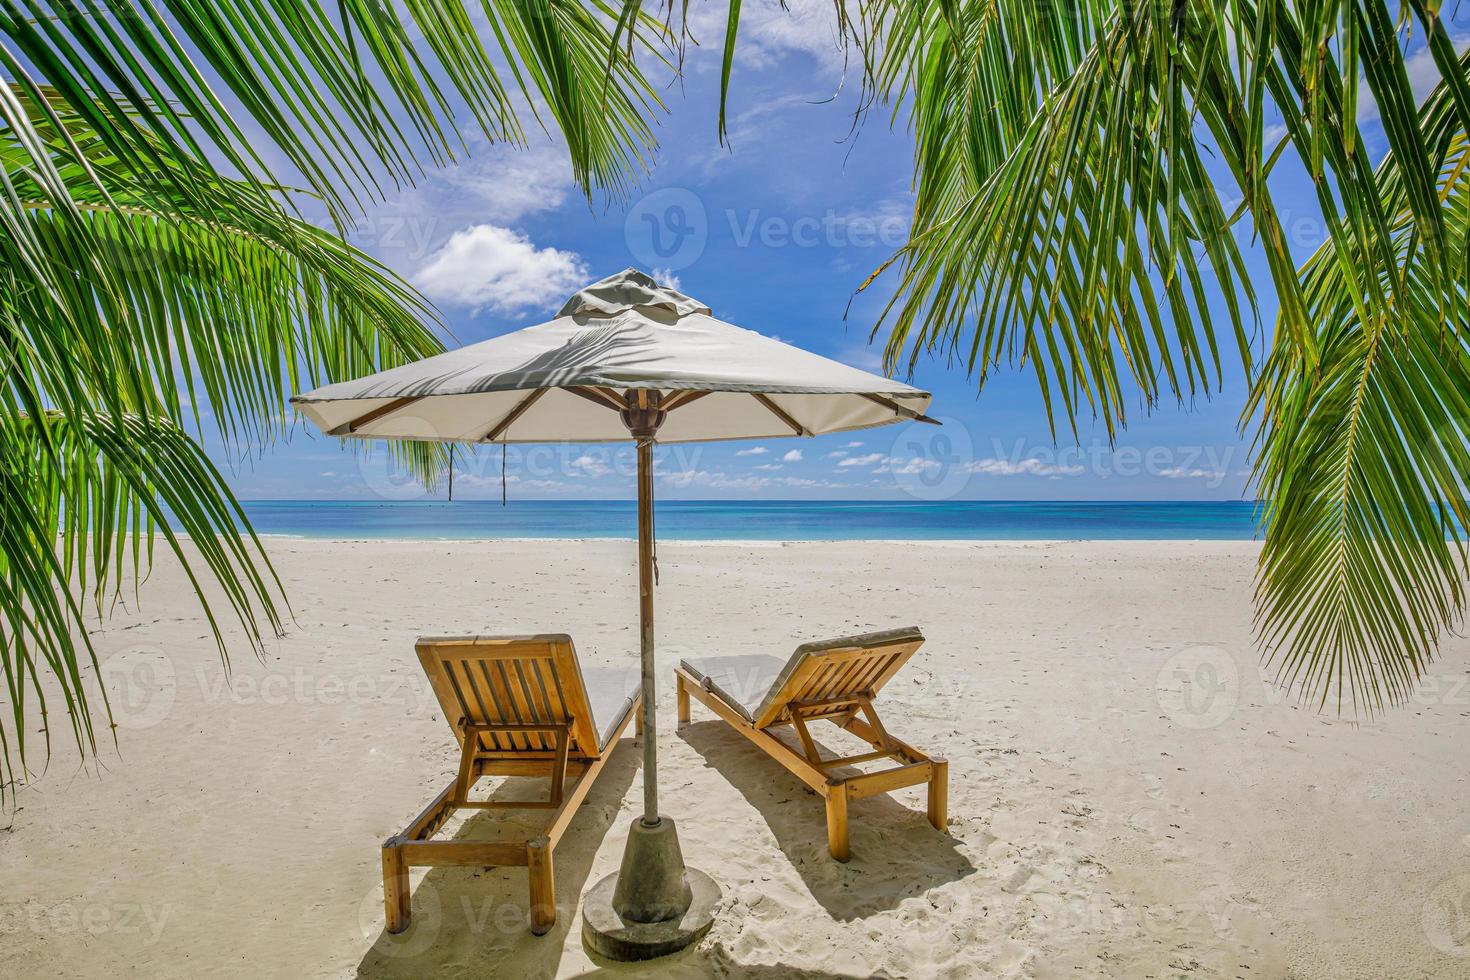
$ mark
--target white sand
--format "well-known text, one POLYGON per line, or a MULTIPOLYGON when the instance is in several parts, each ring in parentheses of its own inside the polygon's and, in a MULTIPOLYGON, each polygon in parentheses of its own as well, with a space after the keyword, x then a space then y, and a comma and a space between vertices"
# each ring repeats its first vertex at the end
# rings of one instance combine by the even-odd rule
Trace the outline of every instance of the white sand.
MULTIPOLYGON (((1250 543, 1025 543, 1005 544, 661 545, 661 762, 664 808, 678 820, 686 859, 720 881, 725 896, 712 934, 698 949, 629 975, 668 977, 1470 977, 1470 641, 1451 640, 1417 702, 1363 725, 1302 709, 1263 683, 1250 642, 1250 543), (675 732, 668 668, 685 652, 787 652, 801 640, 909 624, 921 625, 929 642, 880 700, 894 733, 951 761, 949 835, 927 827, 919 789, 854 804, 851 864, 827 858, 821 801, 696 704, 694 725, 675 732)), ((626 663, 637 655, 632 542, 275 542, 270 543, 295 608, 295 623, 264 663, 240 654, 229 685, 184 579, 167 564, 144 587, 142 610, 119 610, 97 636, 106 671, 120 687, 121 754, 104 745, 105 772, 79 768, 60 719, 50 769, 24 789, 0 843, 5 977, 584 976, 598 971, 580 945, 578 897, 618 864, 625 826, 640 810, 639 754, 631 738, 618 750, 555 857, 560 921, 544 939, 526 932, 523 870, 415 870, 414 927, 401 938, 381 933, 379 847, 450 778, 457 758, 411 652, 417 633, 570 631, 588 664, 626 663)), ((486 833, 491 818, 480 814, 462 832, 486 833)))

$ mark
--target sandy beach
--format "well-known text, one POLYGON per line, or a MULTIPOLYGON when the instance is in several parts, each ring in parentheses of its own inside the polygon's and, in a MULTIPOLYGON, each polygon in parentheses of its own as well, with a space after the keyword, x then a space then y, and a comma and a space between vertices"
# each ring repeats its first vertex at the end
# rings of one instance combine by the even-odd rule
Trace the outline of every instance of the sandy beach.
MULTIPOLYGON (((696 948, 647 968, 592 963, 580 944, 578 898, 616 868, 627 825, 640 811, 639 754, 631 733, 613 756, 555 856, 559 922, 545 938, 528 933, 523 869, 416 869, 413 926, 400 937, 383 933, 379 849, 454 773, 458 755, 412 651, 417 634, 570 632, 586 665, 630 665, 637 657, 635 546, 630 542, 407 542, 274 540, 269 543, 295 614, 287 634, 257 660, 240 644, 227 677, 186 579, 168 560, 100 626, 96 640, 119 726, 119 748, 103 743, 98 765, 81 765, 56 708, 51 764, 19 792, 0 839, 5 977, 982 977, 1401 978, 1470 976, 1470 639, 1451 638, 1415 701, 1378 718, 1354 720, 1303 708, 1264 681, 1250 638, 1253 543, 1135 542, 660 544, 660 758, 663 807, 678 821, 685 857, 725 890, 713 932, 696 948), (676 731, 670 668, 688 653, 787 653, 803 641, 908 624, 922 627, 928 642, 879 701, 893 733, 951 762, 948 833, 927 826, 920 788, 853 804, 851 863, 828 858, 821 801, 697 703, 692 724, 676 731)), ((489 835, 495 818, 483 813, 451 825, 452 834, 489 835)))

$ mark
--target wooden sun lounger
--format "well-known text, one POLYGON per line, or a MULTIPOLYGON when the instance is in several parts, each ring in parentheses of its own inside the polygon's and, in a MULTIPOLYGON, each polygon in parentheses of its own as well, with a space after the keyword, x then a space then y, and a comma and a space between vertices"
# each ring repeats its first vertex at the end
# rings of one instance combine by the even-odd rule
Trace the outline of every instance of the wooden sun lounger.
POLYGON ((928 783, 927 815, 932 826, 944 830, 947 817, 947 761, 929 756, 888 734, 872 702, 879 692, 925 640, 916 627, 804 644, 785 663, 773 656, 720 656, 684 659, 676 669, 678 720, 688 722, 692 695, 826 799, 829 851, 839 861, 849 860, 848 803, 910 785, 928 783), (874 751, 841 758, 822 758, 813 741, 807 724, 825 719, 869 742, 874 751), (893 760, 898 765, 873 772, 838 775, 832 769, 882 759, 893 760), (772 732, 788 724, 795 732, 801 752, 772 732))
POLYGON ((592 670, 581 670, 570 637, 562 633, 512 637, 425 637, 416 642, 416 650, 429 681, 461 747, 458 775, 402 832, 384 842, 382 853, 387 931, 398 934, 410 921, 409 866, 524 866, 528 868, 531 932, 541 936, 554 925, 553 851, 640 704, 638 671, 592 670), (437 841, 432 838, 458 809, 542 809, 551 811, 551 821, 541 836, 511 841, 437 841), (470 790, 483 775, 550 777, 550 791, 547 800, 530 802, 470 800, 470 790), (581 777, 568 789, 568 776, 581 777))

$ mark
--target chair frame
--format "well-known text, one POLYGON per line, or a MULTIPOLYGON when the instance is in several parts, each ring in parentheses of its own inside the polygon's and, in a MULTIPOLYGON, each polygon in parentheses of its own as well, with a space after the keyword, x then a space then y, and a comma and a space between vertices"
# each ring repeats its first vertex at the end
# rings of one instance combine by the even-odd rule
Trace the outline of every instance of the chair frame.
POLYGON ((848 817, 850 802, 927 782, 927 816, 931 826, 944 831, 947 822, 948 760, 930 756, 889 734, 872 702, 877 689, 902 666, 922 642, 921 638, 905 653, 895 659, 895 663, 863 691, 817 699, 787 700, 794 693, 800 692, 818 669, 835 666, 840 670, 876 655, 873 647, 841 648, 812 657, 786 680, 773 702, 753 723, 681 665, 675 668, 678 721, 682 724, 691 721, 691 697, 698 700, 825 799, 829 851, 834 859, 845 862, 850 858, 848 817), (822 758, 812 738, 808 724, 824 719, 868 742, 874 751, 844 757, 822 758), (897 765, 886 769, 842 775, 830 771, 837 767, 882 759, 893 760, 897 765), (793 729, 802 748, 801 753, 771 732, 788 725, 793 729))
POLYGON ((596 736, 570 637, 555 634, 511 637, 424 638, 416 649, 444 709, 455 703, 452 685, 439 668, 438 651, 446 647, 474 647, 478 656, 512 661, 524 655, 514 652, 528 645, 546 645, 560 677, 580 679, 573 697, 577 718, 558 724, 478 723, 459 717, 453 726, 461 747, 457 776, 400 832, 382 844, 382 858, 386 930, 391 933, 404 932, 411 920, 410 866, 525 866, 528 870, 531 933, 544 936, 556 922, 553 853, 597 777, 641 707, 641 694, 600 749, 571 757, 572 746, 596 746, 596 736), (433 840, 434 836, 458 810, 551 810, 551 819, 541 834, 529 838, 500 841, 433 840), (470 800, 470 791, 485 776, 520 776, 550 779, 548 799, 538 801, 470 800), (517 735, 528 749, 502 748, 516 743, 517 735), (552 749, 530 748, 533 738, 539 747, 551 743, 552 749), (568 778, 578 777, 569 788, 568 778))

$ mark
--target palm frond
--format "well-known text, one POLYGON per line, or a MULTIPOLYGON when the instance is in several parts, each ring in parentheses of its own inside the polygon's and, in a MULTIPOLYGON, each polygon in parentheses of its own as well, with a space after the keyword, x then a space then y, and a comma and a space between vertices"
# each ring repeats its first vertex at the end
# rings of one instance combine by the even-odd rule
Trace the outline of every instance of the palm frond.
POLYGON ((1027 364, 1036 374, 1053 423, 1091 412, 1111 431, 1124 422, 1134 389, 1151 405, 1165 392, 1182 398, 1219 381, 1221 368, 1207 282, 1220 283, 1238 356, 1250 360, 1246 314, 1256 300, 1196 132, 1197 106, 1188 84, 1206 74, 1224 76, 1223 49, 1209 38, 1214 25, 1191 5, 1181 21, 1156 4, 1076 4, 1075 8, 1005 2, 892 5, 877 85, 885 98, 910 100, 916 148, 917 200, 911 241, 890 261, 898 269, 893 298, 875 330, 890 327, 885 359, 891 369, 935 353, 959 363, 983 385, 997 364, 1027 364))
POLYGON ((1394 214, 1388 243, 1369 242, 1370 254, 1388 248, 1395 260, 1378 285, 1388 301, 1362 314, 1360 274, 1374 266, 1372 257, 1326 244, 1303 267, 1304 288, 1317 329, 1318 359, 1309 366, 1294 346, 1279 346, 1265 366, 1250 407, 1259 422, 1257 472, 1267 529, 1257 582, 1259 634, 1283 682, 1326 702, 1372 712, 1407 698, 1436 652, 1440 637, 1461 621, 1465 603, 1466 529, 1470 527, 1470 340, 1463 331, 1470 318, 1465 280, 1445 291, 1443 266, 1463 268, 1470 225, 1470 144, 1447 86, 1424 106, 1422 132, 1437 162, 1435 203, 1443 232, 1439 249, 1428 247, 1402 169, 1387 161, 1379 168, 1384 207, 1394 214))
POLYGON ((915 132, 916 206, 911 240, 877 274, 894 269, 894 294, 874 332, 889 328, 886 362, 895 369, 934 353, 962 364, 982 388, 998 363, 1030 365, 1053 418, 1090 412, 1114 432, 1136 392, 1146 404, 1220 384, 1222 339, 1206 297, 1221 296, 1241 364, 1253 378, 1256 294, 1234 237, 1241 222, 1267 261, 1278 312, 1268 360, 1253 383, 1246 419, 1255 419, 1267 535, 1257 587, 1261 640, 1287 679, 1311 696, 1368 711, 1405 696, 1465 603, 1465 300, 1470 260, 1462 149, 1470 124, 1470 62, 1457 55, 1436 5, 1410 0, 1396 18, 1385 4, 1357 0, 1151 3, 1142 0, 1054 5, 938 1, 865 5, 864 22, 883 25, 872 84, 908 118, 915 132), (1295 261, 1269 177, 1289 152, 1311 177, 1328 240, 1304 266, 1295 261), (1415 105, 1404 44, 1412 20, 1442 79, 1426 106, 1415 105), (1388 154, 1375 168, 1360 121, 1361 91, 1371 96, 1388 154))
MULTIPOLYGON (((278 586, 230 489, 182 427, 202 428, 201 405, 230 446, 261 446, 284 430, 283 396, 291 390, 358 375, 440 352, 433 311, 406 284, 333 235, 288 214, 246 182, 217 179, 172 196, 136 176, 89 127, 84 117, 0 86, 34 121, 31 127, 0 129, 0 157, 21 235, 0 237, 0 363, 6 395, 0 402, 0 434, 6 466, 0 497, 5 533, 0 536, 0 656, 10 689, 14 726, 0 722, 0 762, 12 780, 28 769, 23 691, 39 696, 37 667, 59 680, 76 742, 88 751, 97 743, 80 667, 91 654, 80 595, 98 597, 128 570, 147 565, 156 535, 164 537, 198 587, 206 577, 223 593, 249 643, 280 627, 278 586), (30 154, 19 142, 33 137, 62 181, 82 170, 90 176, 61 200, 53 199, 45 176, 13 162, 30 154), (186 556, 180 533, 193 542, 186 556)), ((394 448, 424 481, 443 472, 443 448, 422 444, 394 448)), ((194 161, 173 151, 168 164, 186 172, 194 161)), ((223 627, 206 601, 205 612, 219 640, 223 627)))
MULTIPOLYGON (((385 4, 372 0, 341 0, 329 15, 317 2, 205 0, 140 0, 119 4, 0 1, 0 71, 38 103, 46 87, 131 169, 186 197, 202 182, 228 175, 269 191, 271 170, 225 104, 226 92, 341 222, 350 206, 384 191, 379 177, 400 185, 423 173, 421 154, 437 165, 451 160, 462 147, 453 114, 462 103, 489 141, 521 144, 525 138, 519 115, 544 102, 562 128, 578 183, 621 192, 646 166, 655 144, 648 116, 659 108, 656 92, 634 63, 634 48, 657 52, 658 39, 643 19, 628 25, 629 49, 612 45, 610 9, 569 0, 484 0, 477 11, 461 2, 385 4), (193 160, 186 173, 166 166, 175 149, 193 160)), ((30 117, 0 103, 0 120, 19 131, 31 126, 30 117)))

